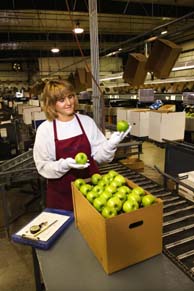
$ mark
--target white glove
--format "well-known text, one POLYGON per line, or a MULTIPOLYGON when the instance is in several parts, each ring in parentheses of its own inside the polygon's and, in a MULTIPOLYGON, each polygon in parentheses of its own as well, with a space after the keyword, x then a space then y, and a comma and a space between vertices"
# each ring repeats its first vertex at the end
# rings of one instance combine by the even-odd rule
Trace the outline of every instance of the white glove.
POLYGON ((129 125, 129 127, 125 132, 121 132, 117 131, 113 133, 110 137, 109 141, 108 141, 111 146, 111 147, 116 148, 121 141, 128 135, 131 130, 131 125, 129 125))
POLYGON ((89 163, 81 164, 76 163, 75 159, 71 158, 66 158, 65 161, 67 168, 72 169, 70 168, 77 169, 83 169, 87 168, 90 164, 89 163))

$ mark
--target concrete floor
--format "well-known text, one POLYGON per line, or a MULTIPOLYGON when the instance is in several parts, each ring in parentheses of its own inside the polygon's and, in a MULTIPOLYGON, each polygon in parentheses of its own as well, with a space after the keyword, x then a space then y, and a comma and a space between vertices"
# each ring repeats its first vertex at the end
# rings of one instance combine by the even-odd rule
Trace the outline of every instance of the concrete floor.
MULTIPOLYGON (((0 290, 3 291, 11 290, 18 291, 32 291, 36 290, 35 285, 34 277, 32 260, 31 247, 20 244, 14 243, 10 241, 5 237, 5 234, 2 230, 0 233, 0 256, 1 260, 0 269, 0 290)), ((145 164, 144 172, 141 173, 149 177, 153 180, 159 181, 161 177, 154 169, 155 164, 159 169, 164 170, 164 158, 165 150, 157 146, 153 143, 147 142, 143 142, 143 153, 141 154, 141 158, 145 164)), ((27 209, 29 210, 25 213, 11 225, 11 233, 14 233, 22 227, 38 214, 39 208, 38 201, 36 201, 27 209)), ((13 200, 13 195, 10 194, 10 209, 21 209, 20 203, 26 198, 26 194, 22 194, 18 192, 17 198, 13 200)))

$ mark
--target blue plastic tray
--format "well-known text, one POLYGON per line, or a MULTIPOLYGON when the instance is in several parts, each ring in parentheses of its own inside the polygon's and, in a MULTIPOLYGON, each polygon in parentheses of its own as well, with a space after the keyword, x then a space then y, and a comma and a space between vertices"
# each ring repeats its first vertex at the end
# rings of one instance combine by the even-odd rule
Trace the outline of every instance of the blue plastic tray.
POLYGON ((16 234, 16 233, 10 236, 14 242, 32 246, 33 247, 40 249, 44 249, 45 250, 49 249, 58 238, 69 225, 74 219, 74 215, 73 212, 64 210, 55 209, 49 208, 47 208, 43 210, 43 212, 47 212, 59 214, 69 216, 68 220, 46 241, 36 240, 32 240, 27 238, 21 237, 22 236, 16 234))

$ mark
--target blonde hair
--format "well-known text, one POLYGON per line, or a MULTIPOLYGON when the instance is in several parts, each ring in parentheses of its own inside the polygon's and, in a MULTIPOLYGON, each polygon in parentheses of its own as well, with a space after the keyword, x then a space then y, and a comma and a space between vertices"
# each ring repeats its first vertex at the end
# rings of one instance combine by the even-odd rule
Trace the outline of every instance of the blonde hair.
MULTIPOLYGON (((47 119, 51 121, 58 117, 58 115, 55 109, 55 103, 66 95, 70 93, 71 94, 75 94, 75 90, 73 86, 69 81, 60 79, 54 79, 52 80, 47 81, 43 90, 42 96, 43 108, 44 111, 47 119)), ((75 99, 76 104, 77 106, 78 101, 76 96, 76 101, 75 99)))

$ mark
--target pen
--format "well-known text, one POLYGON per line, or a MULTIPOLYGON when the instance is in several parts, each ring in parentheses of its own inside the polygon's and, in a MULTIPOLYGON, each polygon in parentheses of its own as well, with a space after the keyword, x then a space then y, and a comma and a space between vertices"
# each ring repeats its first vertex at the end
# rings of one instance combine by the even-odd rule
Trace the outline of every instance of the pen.
POLYGON ((54 221, 41 230, 34 234, 33 237, 35 237, 35 238, 40 234, 45 231, 57 222, 59 220, 56 220, 54 221))

